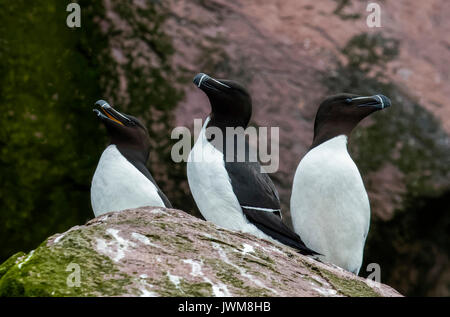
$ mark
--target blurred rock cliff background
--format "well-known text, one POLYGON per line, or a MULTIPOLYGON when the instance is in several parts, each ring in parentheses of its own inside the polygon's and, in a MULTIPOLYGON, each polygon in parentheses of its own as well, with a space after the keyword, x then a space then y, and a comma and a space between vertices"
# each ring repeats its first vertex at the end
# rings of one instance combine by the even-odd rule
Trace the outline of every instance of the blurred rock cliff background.
POLYGON ((363 95, 382 93, 392 98, 393 107, 368 118, 353 133, 349 147, 365 181, 372 207, 372 221, 360 276, 371 274, 364 269, 370 262, 381 265, 381 280, 407 295, 450 296, 449 234, 450 210, 450 36, 450 4, 447 0, 415 1, 375 1, 381 6, 381 28, 369 28, 366 22, 368 1, 356 0, 246 0, 88 1, 78 0, 81 10, 81 28, 66 27, 68 1, 32 1, 16 0, 0 2, 0 155, 2 188, 0 192, 0 262, 18 251, 29 251, 48 236, 94 217, 88 210, 90 181, 100 155, 108 141, 105 131, 92 112, 94 101, 103 98, 122 111, 134 114, 146 122, 153 141, 149 167, 157 182, 175 206, 199 216, 187 185, 184 163, 174 163, 170 157, 171 146, 177 141, 170 138, 172 129, 177 126, 193 127, 194 118, 205 118, 209 111, 207 97, 191 83, 193 76, 201 71, 219 78, 231 78, 242 82, 252 94, 254 107, 251 125, 280 128, 280 165, 278 171, 271 176, 280 192, 285 218, 289 225, 290 190, 296 166, 311 144, 315 111, 324 96, 344 91, 363 95))

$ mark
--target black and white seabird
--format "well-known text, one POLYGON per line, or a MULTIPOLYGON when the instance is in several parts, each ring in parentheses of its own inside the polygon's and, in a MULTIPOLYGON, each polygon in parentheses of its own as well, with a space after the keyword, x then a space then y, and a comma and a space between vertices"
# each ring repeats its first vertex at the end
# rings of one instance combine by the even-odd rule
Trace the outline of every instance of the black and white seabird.
MULTIPOLYGON (((239 127, 246 128, 249 122, 252 111, 251 97, 244 87, 236 82, 228 80, 218 80, 200 72, 194 79, 194 83, 208 95, 212 110, 210 115, 206 120, 195 144, 189 155, 187 166, 187 173, 190 189, 198 207, 205 219, 227 229, 250 233, 261 238, 277 241, 297 249, 303 254, 311 255, 316 253, 306 247, 298 235, 288 228, 282 221, 280 215, 280 204, 277 191, 269 176, 265 173, 261 173, 261 166, 257 161, 251 162, 247 152, 245 161, 236 161, 237 152, 235 147, 233 160, 226 159, 226 143, 232 141, 226 133, 226 127, 235 128, 239 127), (213 128, 222 130, 223 141, 217 143, 207 135, 206 128, 213 128), (220 144, 224 145, 220 149, 214 144, 220 144)), ((245 151, 248 152, 248 143, 245 141, 245 151)))
POLYGON ((347 151, 347 141, 354 127, 364 118, 376 111, 389 107, 391 103, 389 99, 383 95, 365 96, 359 96, 348 94, 340 94, 328 98, 321 103, 316 115, 314 127, 314 138, 310 149, 300 162, 295 173, 291 197, 291 216, 295 232, 300 235, 307 245, 323 255, 318 258, 334 264, 358 275, 362 262, 364 247, 370 224, 370 207, 368 197, 359 170, 347 151))
POLYGON ((105 125, 110 138, 110 144, 102 154, 93 177, 91 187, 91 204, 96 217, 107 212, 147 206, 154 206, 172 208, 171 204, 154 180, 146 166, 150 148, 150 141, 148 131, 137 118, 122 113, 112 108, 105 100, 100 100, 95 103, 100 109, 93 110, 105 125))

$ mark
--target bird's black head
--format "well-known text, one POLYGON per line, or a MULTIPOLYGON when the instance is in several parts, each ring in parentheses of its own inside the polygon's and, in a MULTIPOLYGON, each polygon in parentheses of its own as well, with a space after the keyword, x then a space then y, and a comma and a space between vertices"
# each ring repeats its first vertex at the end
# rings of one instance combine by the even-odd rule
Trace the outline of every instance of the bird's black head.
POLYGON ((100 108, 100 110, 94 108, 93 110, 106 127, 110 139, 110 143, 116 145, 123 155, 127 154, 137 160, 142 161, 145 163, 147 160, 150 148, 150 140, 148 131, 138 119, 130 115, 121 113, 113 108, 104 100, 99 100, 94 104, 100 108))
POLYGON ((379 94, 371 96, 362 96, 351 94, 342 93, 337 95, 331 96, 325 99, 320 105, 316 115, 314 127, 314 138, 312 148, 336 136, 343 134, 349 136, 354 127, 363 119, 374 112, 391 106, 391 100, 383 95, 379 94))
POLYGON ((220 127, 242 127, 246 128, 250 120, 252 112, 252 103, 250 95, 242 85, 234 81, 229 80, 215 79, 203 73, 200 73, 195 76, 193 81, 195 85, 206 93, 209 99, 212 109, 211 116, 211 122, 213 122, 220 127))

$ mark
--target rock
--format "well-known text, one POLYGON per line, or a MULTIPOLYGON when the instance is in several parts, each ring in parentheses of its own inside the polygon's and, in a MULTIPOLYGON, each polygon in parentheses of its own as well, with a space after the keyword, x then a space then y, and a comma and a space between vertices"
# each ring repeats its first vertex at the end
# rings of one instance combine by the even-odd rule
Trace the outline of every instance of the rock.
POLYGON ((181 210, 147 207, 106 214, 96 218, 81 226, 75 226, 64 233, 51 236, 36 249, 27 254, 17 253, 0 266, 0 296, 401 296, 398 292, 388 286, 358 277, 335 266, 321 263, 299 254, 293 249, 245 234, 226 230, 192 216, 181 210))

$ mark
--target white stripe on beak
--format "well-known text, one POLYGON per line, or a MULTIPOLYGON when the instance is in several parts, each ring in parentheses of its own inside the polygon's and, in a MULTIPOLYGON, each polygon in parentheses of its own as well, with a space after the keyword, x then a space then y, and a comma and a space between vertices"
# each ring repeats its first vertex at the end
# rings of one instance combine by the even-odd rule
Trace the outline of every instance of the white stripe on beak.
MULTIPOLYGON (((116 114, 120 116, 122 118, 128 121, 130 121, 130 120, 119 112, 114 110, 113 108, 114 112, 114 114, 116 114)), ((106 101, 101 107, 105 109, 112 108, 106 101)))
POLYGON ((204 78, 205 77, 208 75, 204 74, 203 74, 198 84, 198 87, 200 87, 202 82, 204 78))
POLYGON ((384 106, 383 98, 382 100, 381 96, 377 95, 374 96, 377 97, 380 101, 382 106, 382 110, 383 109, 385 105, 384 106))
POLYGON ((231 87, 213 78, 209 78, 211 79, 215 82, 227 88, 231 88, 231 87))

